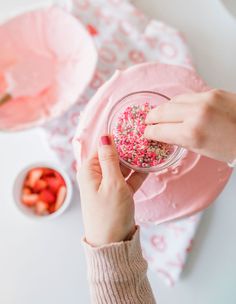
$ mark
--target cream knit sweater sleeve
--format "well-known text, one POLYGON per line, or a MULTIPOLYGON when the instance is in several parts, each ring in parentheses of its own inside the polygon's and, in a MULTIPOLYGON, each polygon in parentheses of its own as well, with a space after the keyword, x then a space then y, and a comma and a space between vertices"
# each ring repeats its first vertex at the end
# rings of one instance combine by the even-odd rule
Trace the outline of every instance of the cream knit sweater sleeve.
POLYGON ((118 304, 122 303, 129 304, 151 304, 156 303, 147 277, 147 263, 143 257, 142 254, 139 235, 139 227, 133 236, 132 240, 118 243, 115 243, 100 247, 92 247, 83 240, 88 267, 88 278, 91 296, 91 304, 118 304))

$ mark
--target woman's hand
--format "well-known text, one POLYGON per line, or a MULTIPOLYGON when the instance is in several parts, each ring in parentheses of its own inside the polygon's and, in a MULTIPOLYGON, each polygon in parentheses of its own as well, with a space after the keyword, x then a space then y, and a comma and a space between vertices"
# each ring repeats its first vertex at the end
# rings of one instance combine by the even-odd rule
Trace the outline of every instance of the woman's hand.
POLYGON ((133 173, 128 169, 124 167, 120 167, 119 160, 115 147, 109 136, 102 136, 100 145, 98 149, 98 153, 86 161, 78 171, 78 180, 80 189, 82 209, 85 231, 86 242, 94 246, 99 246, 114 242, 119 242, 127 239, 132 235, 135 230, 134 211, 134 206, 133 195, 142 184, 147 174, 133 173))
POLYGON ((236 94, 226 92, 218 90, 212 90, 208 92, 183 95, 173 98, 171 102, 154 109, 147 115, 146 122, 148 125, 145 130, 145 137, 151 139, 182 146, 197 153, 219 160, 229 162, 233 161, 236 157, 236 94))

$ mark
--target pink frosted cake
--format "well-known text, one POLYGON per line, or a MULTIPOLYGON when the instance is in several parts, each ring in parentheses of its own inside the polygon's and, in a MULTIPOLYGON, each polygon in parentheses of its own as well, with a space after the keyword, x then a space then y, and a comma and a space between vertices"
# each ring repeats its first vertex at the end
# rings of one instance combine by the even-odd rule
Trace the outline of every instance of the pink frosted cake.
MULTIPOLYGON (((212 203, 223 189, 232 171, 227 164, 204 157, 188 151, 183 158, 174 166, 157 173, 150 174, 141 188, 135 195, 135 205, 136 219, 141 222, 149 222, 160 223, 170 220, 190 215, 207 207, 212 203)), ((107 132, 106 126, 109 113, 115 102, 130 93, 143 90, 156 91, 170 97, 180 94, 190 92, 197 92, 206 91, 208 88, 201 79, 195 72, 189 69, 177 66, 155 63, 147 63, 134 66, 124 71, 117 71, 110 80, 102 86, 91 100, 83 113, 81 120, 74 139, 74 150, 78 165, 93 151, 96 149, 100 135, 107 132)))
POLYGON ((25 13, 10 20, 0 26, 0 39, 1 43, 0 52, 0 130, 15 130, 40 124, 65 112, 70 106, 76 102, 79 96, 83 92, 93 75, 97 60, 97 53, 90 36, 84 27, 78 20, 68 13, 57 7, 53 7, 25 13))

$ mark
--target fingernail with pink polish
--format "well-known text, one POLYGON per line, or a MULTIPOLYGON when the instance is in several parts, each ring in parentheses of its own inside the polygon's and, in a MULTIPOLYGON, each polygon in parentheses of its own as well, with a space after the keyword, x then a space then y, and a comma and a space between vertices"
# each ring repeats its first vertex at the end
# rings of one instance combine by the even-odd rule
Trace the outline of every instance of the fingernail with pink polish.
POLYGON ((110 136, 101 136, 100 143, 101 141, 101 145, 111 145, 111 141, 109 137, 110 136))

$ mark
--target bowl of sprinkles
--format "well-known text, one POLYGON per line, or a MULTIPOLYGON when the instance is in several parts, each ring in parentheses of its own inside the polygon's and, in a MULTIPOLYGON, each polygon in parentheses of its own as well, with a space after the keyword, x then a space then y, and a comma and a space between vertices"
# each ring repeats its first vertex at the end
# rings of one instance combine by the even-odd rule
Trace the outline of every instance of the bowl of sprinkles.
POLYGON ((141 91, 128 94, 118 101, 115 104, 111 110, 108 120, 107 130, 109 134, 112 134, 116 148, 120 158, 121 163, 132 170, 149 173, 161 171, 176 164, 180 160, 183 155, 185 150, 178 146, 157 141, 149 140, 144 137, 144 131, 146 127, 145 120, 149 111, 158 106, 164 103, 169 102, 170 98, 162 94, 151 91, 141 91))

